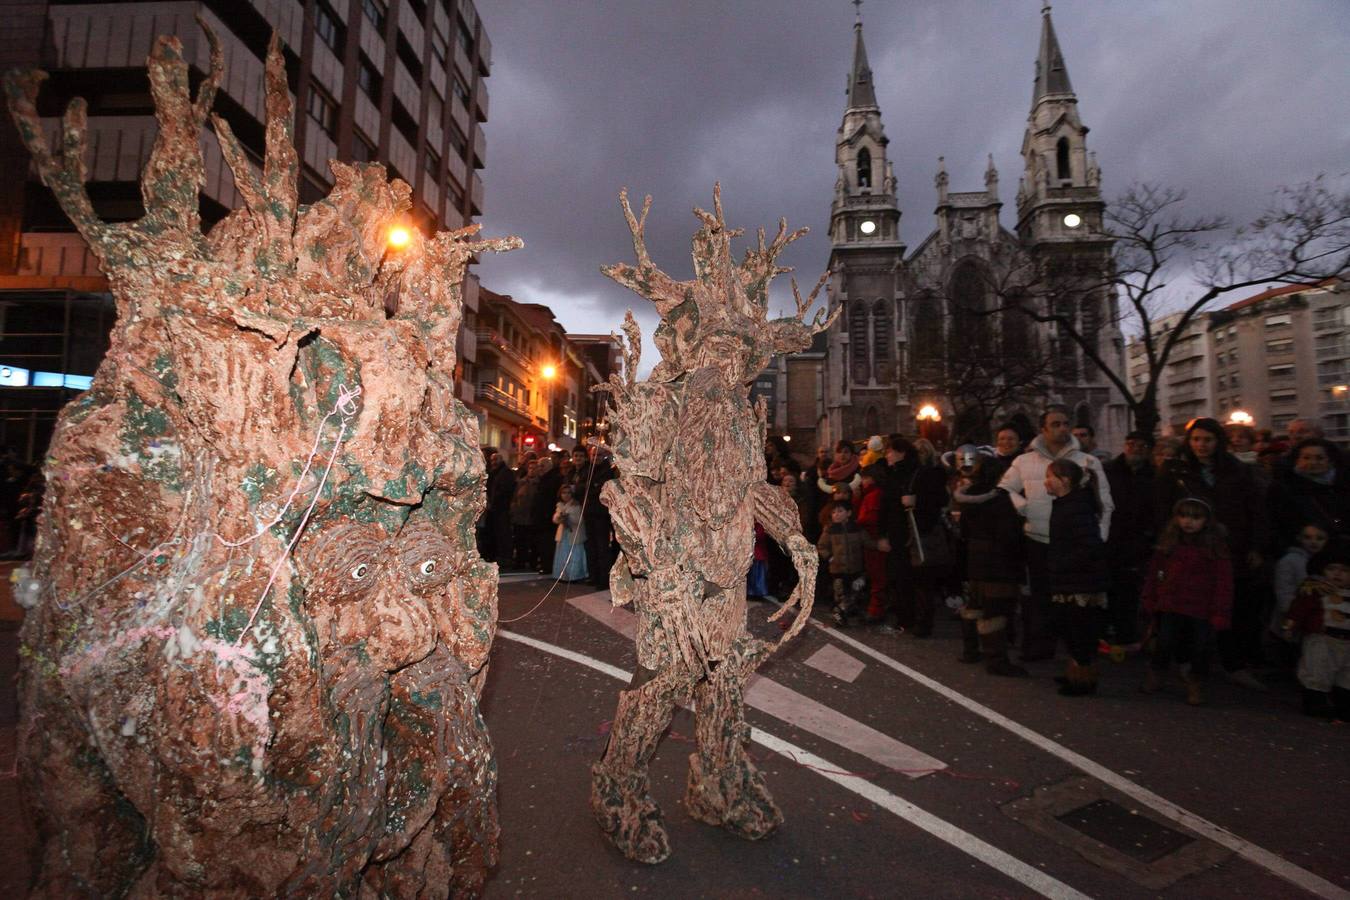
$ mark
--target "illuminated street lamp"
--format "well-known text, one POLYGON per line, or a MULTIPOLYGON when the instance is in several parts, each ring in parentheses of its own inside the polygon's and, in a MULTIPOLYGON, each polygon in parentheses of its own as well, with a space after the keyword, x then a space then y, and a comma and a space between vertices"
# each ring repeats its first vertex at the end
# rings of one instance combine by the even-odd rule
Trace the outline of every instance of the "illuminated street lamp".
POLYGON ((1254 417, 1249 413, 1240 409, 1235 409, 1230 414, 1228 420, 1228 424, 1251 426, 1254 422, 1254 417))
POLYGON ((945 449, 947 434, 947 428, 942 422, 942 415, 934 404, 923 404, 916 414, 919 437, 928 440, 939 450, 945 449))
POLYGON ((406 227, 396 226, 389 231, 387 240, 390 247, 394 249, 401 249, 407 246, 412 236, 406 227))

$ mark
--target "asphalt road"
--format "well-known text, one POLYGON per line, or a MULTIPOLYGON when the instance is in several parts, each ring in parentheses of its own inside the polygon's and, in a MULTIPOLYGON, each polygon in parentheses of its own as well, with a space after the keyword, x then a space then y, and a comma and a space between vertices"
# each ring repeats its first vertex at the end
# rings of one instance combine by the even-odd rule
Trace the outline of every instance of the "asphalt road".
MULTIPOLYGON (((488 897, 1024 897, 1350 897, 1350 871, 1345 808, 1350 786, 1350 727, 1303 718, 1293 682, 1275 680, 1262 695, 1215 679, 1209 705, 1195 710, 1184 703, 1179 686, 1153 697, 1137 692, 1143 661, 1105 662, 1099 697, 1062 699, 1054 691, 1055 664, 1034 664, 1032 680, 997 679, 958 661, 957 622, 943 619, 930 640, 813 626, 763 668, 748 720, 763 738, 751 748, 787 820, 781 830, 762 842, 748 842, 688 818, 681 805, 693 729, 691 713, 679 712, 652 766, 654 793, 665 813, 674 855, 658 867, 630 863, 605 842, 588 811, 589 767, 602 751, 623 672, 635 663, 622 612, 605 616, 607 597, 586 586, 560 584, 541 602, 552 582, 508 577, 501 586, 501 633, 494 648, 483 709, 499 760, 502 860, 487 889, 488 897), (928 763, 896 763, 908 753, 928 763)), ((15 721, 12 686, 17 644, 11 624, 0 635, 0 896, 22 896, 32 835, 20 813, 12 771, 15 721)), ((766 604, 750 605, 751 628, 766 637, 776 635, 766 604)))
MULTIPOLYGON (((1350 785, 1350 727, 1303 718, 1293 682, 1275 680, 1264 695, 1215 679, 1205 708, 1187 707, 1178 684, 1159 696, 1138 693, 1144 661, 1104 662, 1100 694, 1092 698, 1062 698, 1054 690, 1058 664, 1032 664, 1032 680, 999 679, 958 661, 958 624, 945 619, 926 641, 854 628, 841 633, 814 626, 760 671, 760 675, 946 764, 929 774, 895 772, 850 743, 836 722, 814 731, 761 708, 748 711, 751 725, 816 757, 752 746, 787 820, 780 832, 761 842, 748 842, 690 819, 680 806, 693 726, 690 713, 679 713, 653 764, 654 794, 665 810, 673 857, 654 868, 630 863, 605 843, 588 812, 589 765, 601 752, 621 681, 537 644, 562 648, 631 672, 632 642, 573 604, 593 589, 564 583, 538 605, 550 581, 524 581, 502 585, 501 634, 495 646, 484 712, 499 758, 503 857, 488 896, 931 897, 1075 896, 1114 897, 1350 896, 1345 807, 1350 785), (806 663, 830 646, 863 664, 851 683, 806 663)), ((772 608, 750 604, 751 629, 770 637, 778 629, 760 624, 772 608)))

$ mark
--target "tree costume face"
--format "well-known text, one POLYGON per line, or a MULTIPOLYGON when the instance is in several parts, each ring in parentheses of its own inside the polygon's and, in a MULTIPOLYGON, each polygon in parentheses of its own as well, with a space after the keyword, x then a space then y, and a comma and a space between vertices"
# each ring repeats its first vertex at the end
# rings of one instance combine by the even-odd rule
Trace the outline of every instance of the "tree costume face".
POLYGON ((605 267, 606 275, 654 301, 663 321, 653 337, 663 357, 646 382, 635 382, 641 338, 631 312, 626 319, 625 381, 612 377, 614 455, 618 476, 602 489, 622 551, 610 577, 614 604, 633 604, 639 621, 637 652, 640 670, 630 690, 621 693, 606 754, 593 768, 592 808, 606 834, 630 859, 659 863, 670 851, 660 812, 649 793, 647 765, 679 699, 696 696, 698 752, 692 755, 686 804, 694 817, 753 839, 769 834, 783 818, 743 748, 749 734, 743 718, 742 691, 745 679, 774 648, 746 631, 745 579, 752 557, 755 522, 786 548, 800 577, 798 587, 774 620, 799 607, 778 644, 796 635, 809 618, 818 561, 815 549, 803 538, 793 502, 764 478, 765 411, 749 403, 749 385, 774 354, 802 350, 832 321, 821 310, 810 325, 803 321, 825 278, 804 301, 793 284, 798 310, 796 318, 767 320, 768 283, 785 270, 774 263, 780 251, 806 230, 788 233, 784 221, 770 245, 762 232, 739 266, 731 259, 730 240, 741 232, 726 229, 717 187, 713 214, 694 210, 703 223, 693 240, 695 280, 678 283, 650 263, 643 234, 650 198, 637 218, 623 193, 621 202, 633 236, 638 264, 605 267))
POLYGON ((48 491, 32 571, 21 592, 32 605, 23 629, 21 767, 45 847, 39 892, 54 896, 178 893, 431 896, 478 888, 496 856, 495 766, 477 700, 496 621, 495 568, 476 557, 472 526, 483 506, 484 473, 476 421, 454 395, 455 340, 461 316, 460 284, 472 253, 518 247, 519 239, 470 242, 476 226, 391 247, 387 236, 409 207, 410 188, 375 166, 331 165, 337 185, 314 205, 299 205, 289 96, 279 44, 274 37, 266 65, 266 156, 257 170, 222 119, 210 117, 243 203, 203 235, 198 214, 203 131, 223 69, 223 52, 209 28, 210 72, 193 99, 180 40, 160 37, 148 62, 160 131, 142 178, 145 217, 115 225, 97 219, 84 187, 84 101, 70 103, 55 156, 34 107, 42 72, 12 72, 5 82, 12 113, 46 183, 99 258, 118 303, 118 322, 91 389, 63 410, 47 462, 48 491))

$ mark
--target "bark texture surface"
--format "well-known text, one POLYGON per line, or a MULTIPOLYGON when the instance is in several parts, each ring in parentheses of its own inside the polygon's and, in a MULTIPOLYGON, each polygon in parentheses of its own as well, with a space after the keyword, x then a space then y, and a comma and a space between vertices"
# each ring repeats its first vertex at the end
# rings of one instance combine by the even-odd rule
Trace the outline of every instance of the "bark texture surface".
POLYGON ((804 319, 826 278, 803 300, 793 283, 797 317, 768 320, 768 286, 774 276, 789 270, 775 264, 780 251, 806 229, 789 233, 784 220, 770 244, 762 231, 739 265, 732 259, 731 240, 742 232, 726 228, 717 187, 713 214, 695 209, 702 224, 693 239, 694 281, 678 282, 654 267, 645 249, 644 228, 652 198, 647 198, 640 217, 633 213, 625 192, 620 199, 633 236, 637 264, 604 267, 605 274, 654 302, 662 320, 653 337, 662 358, 646 382, 635 381, 641 338, 631 312, 626 319, 625 378, 612 377, 614 454, 619 478, 606 483, 601 495, 611 514, 622 552, 610 575, 614 605, 632 604, 638 618, 638 671, 629 689, 620 694, 606 753, 593 767, 592 809, 607 836, 628 858, 658 863, 671 853, 660 810, 649 792, 648 765, 679 701, 695 700, 697 751, 691 755, 685 804, 692 817, 751 839, 767 836, 783 817, 744 748, 748 740, 742 697, 745 680, 778 645, 794 637, 808 621, 818 564, 815 548, 802 536, 794 503, 765 477, 765 409, 749 402, 749 385, 774 354, 804 350, 831 319, 821 309, 810 324, 804 319), (783 621, 783 634, 772 644, 747 631, 745 591, 756 521, 787 550, 800 578, 795 592, 771 619, 783 621))
POLYGON ((346 896, 433 897, 476 892, 497 855, 495 764, 477 702, 496 619, 496 569, 476 556, 472 525, 485 501, 476 420, 454 396, 455 339, 461 316, 460 285, 471 254, 520 246, 516 238, 471 243, 476 227, 425 238, 409 223, 406 247, 392 248, 388 234, 409 208, 409 187, 377 166, 331 165, 337 183, 326 199, 299 205, 291 104, 280 47, 274 37, 266 65, 266 155, 256 168, 222 119, 208 115, 223 68, 221 49, 208 28, 213 66, 193 97, 179 41, 160 37, 147 64, 160 130, 142 178, 144 218, 114 225, 97 218, 84 184, 85 107, 77 98, 64 114, 55 151, 34 105, 43 72, 11 71, 5 83, 10 108, 42 176, 103 264, 119 309, 110 349, 89 390, 63 410, 47 462, 48 489, 34 562, 18 594, 30 608, 22 633, 20 772, 44 845, 36 896, 346 896), (197 210, 208 116, 245 203, 203 234, 197 210))

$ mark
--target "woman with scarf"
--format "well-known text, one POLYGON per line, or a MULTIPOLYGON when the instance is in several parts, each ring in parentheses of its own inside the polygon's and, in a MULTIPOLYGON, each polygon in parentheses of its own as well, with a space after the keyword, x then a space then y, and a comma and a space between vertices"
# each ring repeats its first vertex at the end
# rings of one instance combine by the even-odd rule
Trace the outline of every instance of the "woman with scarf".
POLYGON ((818 487, 827 496, 832 495, 834 486, 838 484, 844 484, 852 494, 856 494, 861 485, 857 452, 853 444, 846 440, 839 440, 835 447, 833 462, 826 471, 825 475, 818 480, 818 487))
POLYGON ((1257 690, 1266 690, 1247 668, 1260 661, 1263 592, 1260 577, 1264 550, 1268 547, 1269 524, 1262 482, 1254 467, 1235 458, 1227 449, 1227 438, 1223 425, 1211 418, 1197 418, 1188 425, 1180 453, 1161 467, 1156 478, 1158 532, 1165 526, 1177 502, 1186 497, 1196 497, 1207 503, 1225 532, 1233 568, 1234 598, 1230 628, 1217 634, 1220 656, 1229 681, 1257 690))
POLYGON ((1305 525, 1316 524, 1331 538, 1350 536, 1350 479, 1341 463, 1340 452, 1331 442, 1321 438, 1307 438, 1296 445, 1290 454, 1292 468, 1277 478, 1271 488, 1268 506, 1274 540, 1274 549, 1278 555, 1296 544, 1299 530, 1305 525))

